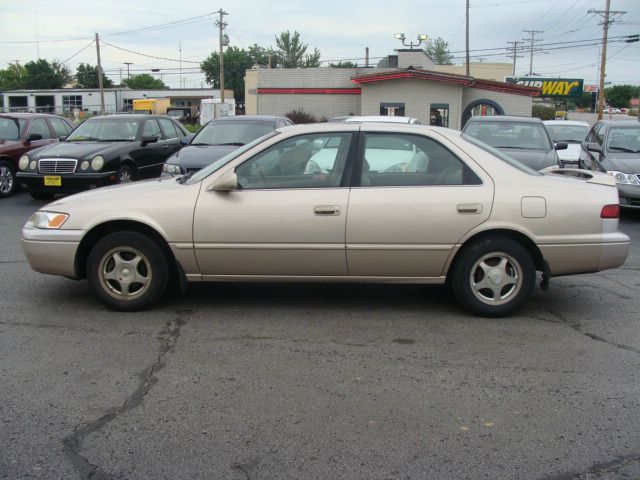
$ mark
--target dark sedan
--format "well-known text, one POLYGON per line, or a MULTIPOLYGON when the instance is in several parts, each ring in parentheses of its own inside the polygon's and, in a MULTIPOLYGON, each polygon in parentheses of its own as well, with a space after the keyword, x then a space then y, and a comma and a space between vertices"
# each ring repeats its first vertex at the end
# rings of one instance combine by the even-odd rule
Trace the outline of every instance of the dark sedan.
POLYGON ((7 197, 13 194, 17 187, 16 174, 20 157, 28 151, 57 142, 59 138, 68 135, 75 127, 65 118, 52 115, 27 113, 0 114, 0 198, 7 197))
POLYGON ((163 162, 182 147, 181 140, 189 134, 181 125, 166 116, 146 115, 126 115, 97 116, 86 121, 76 128, 64 141, 21 156, 19 163, 20 171, 17 175, 20 183, 26 186, 34 199, 50 199, 57 193, 65 194, 113 184, 130 182, 139 179, 158 177, 161 173, 163 162))
POLYGON ((569 145, 565 142, 559 142, 554 146, 544 125, 540 119, 536 118, 509 116, 477 116, 471 118, 462 130, 463 133, 499 150, 535 170, 541 170, 547 167, 561 165, 558 155, 556 150, 566 150, 569 145))
POLYGON ((260 115, 250 116, 241 116, 221 117, 209 122, 193 137, 188 146, 169 158, 163 168, 163 175, 179 175, 199 170, 219 159, 241 146, 251 142, 278 128, 294 124, 291 120, 283 116, 274 116, 260 115))
POLYGON ((620 205, 624 207, 640 208, 640 124, 635 121, 618 121, 605 120, 595 123, 582 145, 582 150, 580 158, 580 167, 597 171, 605 171, 615 177, 618 189, 620 205))

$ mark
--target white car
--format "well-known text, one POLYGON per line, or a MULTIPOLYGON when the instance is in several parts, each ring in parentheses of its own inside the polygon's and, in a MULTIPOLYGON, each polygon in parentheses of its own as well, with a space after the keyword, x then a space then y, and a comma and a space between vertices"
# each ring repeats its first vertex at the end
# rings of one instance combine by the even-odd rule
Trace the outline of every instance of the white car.
POLYGON ((557 150, 558 156, 562 164, 577 165, 580 157, 581 148, 581 144, 585 139, 589 131, 590 127, 587 122, 578 121, 556 120, 547 120, 543 122, 554 144, 561 142, 567 142, 568 148, 564 150, 557 150))

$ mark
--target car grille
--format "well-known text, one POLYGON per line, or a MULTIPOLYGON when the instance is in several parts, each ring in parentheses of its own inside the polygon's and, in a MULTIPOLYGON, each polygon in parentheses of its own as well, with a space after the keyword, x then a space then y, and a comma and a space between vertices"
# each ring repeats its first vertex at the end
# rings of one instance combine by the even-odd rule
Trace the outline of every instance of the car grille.
POLYGON ((39 172, 45 174, 61 174, 74 173, 76 169, 77 163, 77 159, 41 159, 38 164, 39 172))

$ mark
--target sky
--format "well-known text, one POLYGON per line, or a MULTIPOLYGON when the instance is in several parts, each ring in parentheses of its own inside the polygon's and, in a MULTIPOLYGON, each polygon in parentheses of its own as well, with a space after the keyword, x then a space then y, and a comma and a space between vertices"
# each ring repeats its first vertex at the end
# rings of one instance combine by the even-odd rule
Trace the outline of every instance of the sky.
MULTIPOLYGON (((393 34, 403 32, 409 42, 420 34, 444 38, 455 57, 454 63, 463 63, 465 44, 465 0, 295 0, 223 0, 206 2, 193 0, 83 0, 0 0, 0 69, 17 60, 22 64, 38 58, 63 60, 73 73, 80 62, 96 64, 96 48, 91 43, 96 32, 100 34, 103 70, 117 83, 127 75, 127 61, 131 73, 150 73, 150 69, 161 69, 153 74, 175 89, 181 85, 187 88, 206 86, 204 75, 199 70, 199 62, 218 49, 218 33, 213 12, 221 8, 228 13, 226 32, 233 47, 246 48, 255 43, 266 47, 275 45, 275 35, 286 30, 297 30, 310 49, 319 48, 322 61, 347 59, 364 65, 365 48, 369 46, 372 63, 403 46, 393 34)), ((470 40, 471 60, 512 62, 504 49, 509 41, 520 41, 529 36, 523 30, 542 30, 537 36, 543 52, 534 52, 533 72, 547 77, 582 78, 586 84, 596 84, 598 79, 599 46, 565 42, 588 40, 597 44, 602 38, 601 16, 587 11, 605 9, 605 0, 470 0, 470 40)), ((618 41, 608 44, 607 83, 640 85, 640 42, 628 44, 618 41)), ((615 16, 609 31, 610 38, 640 33, 640 0, 611 0, 611 9, 627 13, 615 16)), ((516 75, 526 75, 529 70, 529 52, 517 60, 516 75)))

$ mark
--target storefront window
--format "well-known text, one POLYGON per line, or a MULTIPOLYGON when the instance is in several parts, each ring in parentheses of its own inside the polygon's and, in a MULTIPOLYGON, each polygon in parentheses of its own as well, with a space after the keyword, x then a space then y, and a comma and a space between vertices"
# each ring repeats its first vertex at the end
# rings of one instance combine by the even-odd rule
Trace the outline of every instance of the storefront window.
POLYGON ((430 107, 430 125, 436 126, 449 127, 449 104, 439 104, 432 103, 430 107))
POLYGON ((380 116, 405 116, 405 103, 380 103, 380 116))

